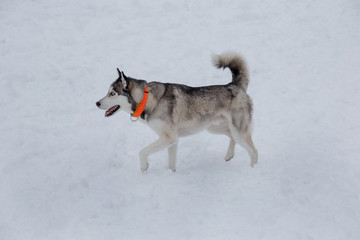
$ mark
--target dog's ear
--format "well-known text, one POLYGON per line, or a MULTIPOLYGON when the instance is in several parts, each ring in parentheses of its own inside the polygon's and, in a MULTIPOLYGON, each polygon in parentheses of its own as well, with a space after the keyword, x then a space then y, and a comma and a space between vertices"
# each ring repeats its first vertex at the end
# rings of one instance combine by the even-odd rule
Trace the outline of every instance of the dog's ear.
POLYGON ((126 75, 125 75, 123 71, 120 71, 117 67, 117 69, 119 76, 118 80, 116 81, 120 81, 122 84, 125 90, 126 89, 128 88, 128 79, 126 75))
POLYGON ((125 75, 123 71, 121 71, 120 75, 120 79, 124 87, 124 89, 128 89, 128 79, 126 75, 125 75))
POLYGON ((123 71, 121 71, 122 79, 123 80, 128 81, 128 77, 125 75, 123 71))

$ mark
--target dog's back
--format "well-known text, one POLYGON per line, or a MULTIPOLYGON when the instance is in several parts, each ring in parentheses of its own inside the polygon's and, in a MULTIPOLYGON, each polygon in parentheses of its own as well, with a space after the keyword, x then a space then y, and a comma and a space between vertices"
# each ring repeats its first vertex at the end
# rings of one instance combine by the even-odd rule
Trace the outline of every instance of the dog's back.
POLYGON ((224 68, 228 67, 232 73, 232 81, 225 85, 217 85, 197 87, 185 86, 187 85, 152 82, 148 83, 148 87, 156 89, 162 89, 161 96, 157 101, 157 107, 154 107, 148 117, 148 120, 160 118, 172 125, 175 129, 180 126, 181 130, 185 126, 201 130, 210 126, 212 121, 218 121, 219 117, 223 118, 228 117, 239 127, 247 130, 251 122, 252 110, 252 103, 251 98, 247 95, 246 91, 249 81, 247 68, 244 60, 238 55, 231 53, 227 53, 222 55, 213 56, 213 64, 219 68, 224 68))

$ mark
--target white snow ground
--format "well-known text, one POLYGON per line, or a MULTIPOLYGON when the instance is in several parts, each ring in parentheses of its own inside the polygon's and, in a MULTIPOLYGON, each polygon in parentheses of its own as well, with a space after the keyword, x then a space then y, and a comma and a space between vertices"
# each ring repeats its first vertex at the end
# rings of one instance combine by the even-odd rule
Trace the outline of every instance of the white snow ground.
POLYGON ((250 0, 148 1, 143 0, 125 1, 92 1, 1 0, 0 7, 0 240, 163 239, 314 239, 360 239, 360 108, 360 5, 358 1, 335 0, 273 1, 250 0), (259 163, 253 170, 245 150, 237 146, 235 158, 229 163, 223 162, 228 142, 225 137, 205 133, 179 140, 177 173, 167 171, 166 150, 150 157, 150 170, 144 174, 139 173, 138 151, 157 138, 144 124, 130 122, 128 114, 120 113, 109 119, 104 119, 104 112, 95 107, 95 102, 105 94, 109 85, 116 77, 116 66, 130 76, 150 80, 184 83, 194 86, 229 83, 231 77, 229 71, 216 70, 210 63, 210 53, 220 53, 226 50, 237 50, 247 59, 251 75, 249 90, 255 105, 255 122, 254 141, 259 151, 259 163))

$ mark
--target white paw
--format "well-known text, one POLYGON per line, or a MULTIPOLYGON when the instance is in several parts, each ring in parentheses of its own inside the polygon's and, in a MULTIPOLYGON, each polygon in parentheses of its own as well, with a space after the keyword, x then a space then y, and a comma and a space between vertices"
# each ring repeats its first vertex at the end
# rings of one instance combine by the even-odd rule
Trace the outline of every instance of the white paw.
POLYGON ((255 152, 251 157, 251 167, 255 167, 253 166, 258 163, 258 153, 256 149, 255 152))
POLYGON ((234 156, 234 154, 230 154, 228 153, 225 157, 225 161, 230 161, 234 156))
POLYGON ((141 166, 140 170, 142 171, 140 172, 144 172, 148 170, 149 165, 147 162, 145 165, 141 166))
POLYGON ((251 160, 251 167, 254 167, 255 163, 256 165, 258 161, 257 162, 257 158, 256 160, 251 160))

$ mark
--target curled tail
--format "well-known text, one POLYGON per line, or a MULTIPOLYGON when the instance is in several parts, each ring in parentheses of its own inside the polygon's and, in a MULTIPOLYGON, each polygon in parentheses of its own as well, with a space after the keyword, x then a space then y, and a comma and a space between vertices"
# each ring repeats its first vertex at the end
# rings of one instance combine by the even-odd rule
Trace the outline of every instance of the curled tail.
POLYGON ((212 59, 214 65, 218 68, 224 68, 228 67, 231 70, 232 74, 232 82, 237 85, 241 87, 244 91, 246 91, 248 86, 249 80, 248 72, 245 60, 242 57, 235 53, 231 52, 227 52, 219 55, 214 55, 212 59))

